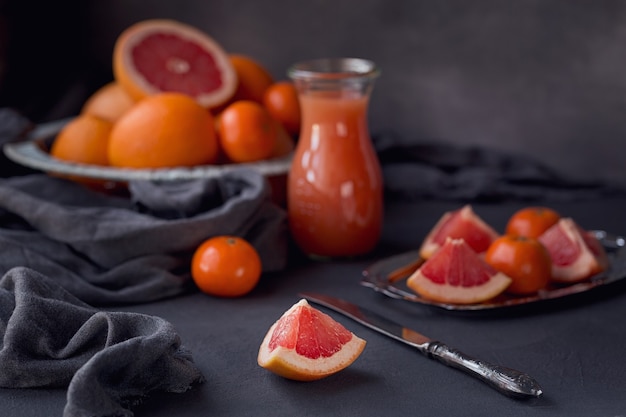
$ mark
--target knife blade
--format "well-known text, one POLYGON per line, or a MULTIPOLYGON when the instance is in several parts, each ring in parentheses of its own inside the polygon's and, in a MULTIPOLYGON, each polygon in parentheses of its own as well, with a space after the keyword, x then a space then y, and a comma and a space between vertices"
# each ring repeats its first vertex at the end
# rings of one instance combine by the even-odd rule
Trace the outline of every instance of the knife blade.
POLYGON ((367 327, 387 336, 413 347, 429 358, 435 359, 448 366, 462 370, 488 384, 499 391, 509 396, 520 398, 539 397, 543 391, 537 381, 527 374, 516 370, 476 359, 439 341, 433 340, 418 332, 394 322, 379 314, 339 298, 326 295, 308 292, 297 294, 302 298, 340 313, 367 327))

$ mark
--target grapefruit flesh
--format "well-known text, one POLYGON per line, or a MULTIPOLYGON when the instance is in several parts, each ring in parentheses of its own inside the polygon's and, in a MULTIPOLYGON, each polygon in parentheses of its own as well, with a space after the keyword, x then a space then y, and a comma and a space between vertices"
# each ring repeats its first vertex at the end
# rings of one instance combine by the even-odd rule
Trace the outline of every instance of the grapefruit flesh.
POLYGON ((487 265, 473 249, 462 239, 454 239, 448 238, 440 249, 436 252, 416 271, 407 280, 407 286, 425 299, 437 302, 456 304, 472 304, 486 301, 504 292, 511 282, 511 278, 487 265))
POLYGON ((490 245, 500 235, 492 227, 485 222, 475 213, 470 205, 466 205, 460 209, 444 213, 426 237, 420 248, 419 253, 422 258, 427 259, 433 255, 445 242, 447 238, 458 239, 462 239, 477 253, 484 253, 490 245))
POLYGON ((153 19, 137 23, 124 30, 115 42, 113 61, 115 79, 128 93, 134 100, 139 100, 149 95, 161 92, 179 92, 193 97, 205 108, 216 107, 226 102, 234 94, 237 84, 237 76, 229 57, 219 44, 207 34, 191 26, 172 20, 153 19))
POLYGON ((608 257, 600 243, 592 234, 578 226, 572 218, 563 218, 540 236, 539 241, 545 246, 549 253, 552 261, 552 280, 556 282, 569 283, 581 281, 605 270, 608 266, 608 257))
POLYGON ((303 299, 294 305, 281 316, 272 326, 267 333, 259 349, 258 362, 260 366, 288 379, 303 381, 310 381, 320 379, 341 371, 355 361, 364 349, 366 342, 352 333, 331 317, 312 307, 303 299))

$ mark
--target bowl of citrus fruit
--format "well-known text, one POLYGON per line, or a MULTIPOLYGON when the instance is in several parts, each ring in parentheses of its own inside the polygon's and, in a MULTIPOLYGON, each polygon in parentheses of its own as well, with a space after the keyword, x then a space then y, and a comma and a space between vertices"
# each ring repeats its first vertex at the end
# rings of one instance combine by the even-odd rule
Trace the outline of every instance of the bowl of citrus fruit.
POLYGON ((265 66, 251 56, 228 52, 206 33, 194 27, 178 21, 157 19, 138 22, 125 29, 116 40, 113 53, 113 80, 97 90, 85 101, 79 114, 74 117, 33 130, 24 141, 7 145, 4 152, 14 161, 30 167, 61 175, 122 182, 137 179, 166 180, 202 178, 221 175, 230 170, 248 166, 271 178, 286 174, 300 125, 300 109, 295 86, 288 80, 275 80, 265 66))
POLYGON ((391 297, 452 310, 485 310, 530 304, 580 293, 623 279, 626 275, 617 261, 625 256, 623 238, 602 231, 584 229, 571 217, 564 216, 549 207, 526 207, 512 213, 502 234, 476 213, 470 204, 454 210, 445 212, 433 226, 417 249, 378 261, 365 270, 362 284, 391 297))

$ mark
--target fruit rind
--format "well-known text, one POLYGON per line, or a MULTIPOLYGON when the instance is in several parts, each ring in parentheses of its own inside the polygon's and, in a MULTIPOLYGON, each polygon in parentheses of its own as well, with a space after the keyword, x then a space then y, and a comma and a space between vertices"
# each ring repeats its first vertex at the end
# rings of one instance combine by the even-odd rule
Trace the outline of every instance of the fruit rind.
POLYGON ((125 29, 120 35, 115 43, 113 57, 113 70, 116 81, 124 88, 133 99, 137 101, 149 95, 162 92, 146 81, 143 75, 134 70, 135 66, 132 62, 131 52, 136 45, 151 33, 171 33, 181 38, 190 40, 203 46, 209 47, 217 67, 220 71, 223 86, 220 90, 194 97, 204 108, 211 108, 221 105, 232 97, 237 86, 237 76, 234 68, 225 50, 212 38, 204 32, 192 26, 174 20, 162 19, 151 19, 138 22, 125 29))
POLYGON ((259 350, 257 361, 260 366, 271 371, 276 374, 289 379, 300 381, 313 381, 332 375, 344 369, 350 365, 360 356, 366 345, 366 341, 351 333, 352 337, 340 350, 331 356, 313 359, 302 356, 292 349, 279 346, 270 351, 270 342, 279 323, 283 318, 293 313, 295 309, 301 307, 312 308, 305 299, 302 299, 283 314, 270 328, 266 334, 259 350))
MULTIPOLYGON (((454 239, 448 238, 440 250, 430 258, 416 271, 408 278, 406 283, 408 287, 422 297, 428 300, 441 303, 460 304, 474 304, 489 300, 504 292, 513 280, 501 272, 495 271, 476 254, 463 239, 454 239), (474 286, 452 285, 448 279, 445 283, 438 283, 432 278, 423 273, 435 262, 447 262, 452 266, 452 260, 443 261, 440 257, 448 256, 448 253, 452 256, 469 256, 472 264, 471 268, 465 268, 465 264, 455 268, 450 268, 449 274, 463 274, 468 273, 468 269, 473 271, 477 269, 474 265, 482 266, 481 274, 487 274, 490 278, 485 282, 474 286), (480 291, 475 290, 480 286, 480 291)), ((437 277, 444 280, 451 277, 437 277)), ((458 281, 456 275, 453 280, 458 281)))
POLYGON ((596 239, 586 231, 579 227, 573 219, 568 217, 560 219, 559 222, 550 228, 539 237, 539 241, 546 247, 552 259, 552 281, 560 283, 572 283, 581 281, 586 279, 605 270, 608 266, 608 258, 605 251, 596 239), (562 232, 573 244, 580 253, 577 257, 574 262, 565 264, 558 263, 558 257, 555 237, 562 232))
POLYGON ((152 95, 138 102, 117 121, 112 128, 108 145, 109 161, 112 166, 128 168, 168 168, 180 166, 190 166, 214 163, 217 158, 218 146, 214 125, 213 116, 190 97, 181 93, 169 92, 152 95), (201 135, 203 139, 188 140, 201 135), (179 120, 187 120, 181 124, 179 120))
POLYGON ((419 250, 419 254, 423 259, 427 259, 441 247, 447 237, 456 239, 463 238, 478 254, 486 251, 490 243, 498 237, 500 234, 475 213, 470 205, 466 205, 459 209, 444 213, 425 238, 419 250), (443 228, 449 228, 452 230, 444 236, 442 234, 443 228))

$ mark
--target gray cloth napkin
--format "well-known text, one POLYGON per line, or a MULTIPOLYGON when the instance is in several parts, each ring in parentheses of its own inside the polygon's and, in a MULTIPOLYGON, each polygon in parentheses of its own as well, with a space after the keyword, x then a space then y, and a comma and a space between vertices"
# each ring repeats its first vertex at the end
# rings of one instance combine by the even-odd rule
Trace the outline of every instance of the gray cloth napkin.
POLYGON ((216 235, 230 234, 244 237, 256 247, 261 257, 265 272, 284 268, 287 258, 286 212, 271 202, 268 182, 257 172, 243 169, 212 179, 159 183, 143 181, 129 183, 129 196, 118 197, 97 192, 67 180, 36 174, 0 180, 0 274, 4 275, 0 283, 0 334, 3 340, 0 352, 0 386, 9 388, 68 386, 64 417, 109 416, 132 416, 129 406, 155 391, 183 392, 203 379, 170 323, 160 318, 130 313, 100 311, 92 306, 99 306, 146 302, 174 296, 194 287, 190 275, 190 260, 194 250, 203 240, 216 235))
POLYGON ((539 200, 568 201, 618 195, 626 195, 626 187, 622 184, 612 184, 606 181, 590 180, 565 176, 553 169, 527 157, 509 154, 484 147, 469 146, 465 147, 442 142, 413 141, 409 142, 393 134, 380 134, 373 139, 382 165, 385 187, 388 196, 408 200, 434 199, 464 201, 488 201, 492 202, 509 200, 528 201, 539 200))
POLYGON ((286 213, 270 201, 269 185, 261 175, 252 170, 239 170, 218 178, 168 183, 136 182, 130 184, 130 198, 105 195, 66 180, 36 174, 0 180, 0 275, 17 266, 26 266, 52 278, 76 297, 93 306, 148 302, 177 295, 192 287, 189 271, 190 260, 194 250, 202 241, 212 236, 228 234, 245 237, 260 253, 264 271, 274 271, 285 267, 287 256, 286 213))
POLYGON ((136 313, 99 311, 84 303, 66 291, 54 281, 29 268, 17 267, 7 272, 0 281, 0 335, 3 341, 0 353, 0 386, 12 388, 56 387, 69 386, 63 417, 92 417, 133 416, 128 407, 138 402, 151 393, 160 391, 180 393, 203 381, 203 376, 194 364, 190 353, 181 347, 180 338, 170 323, 160 318, 136 313))

